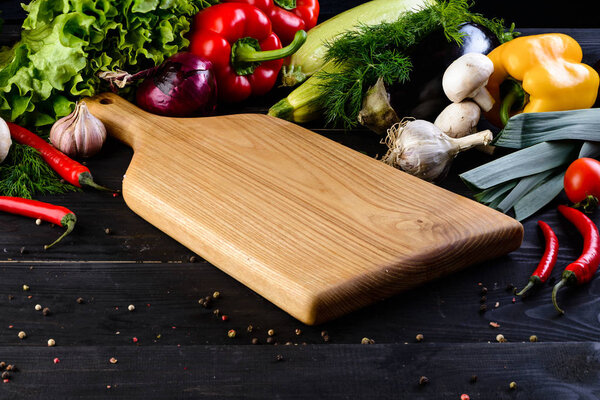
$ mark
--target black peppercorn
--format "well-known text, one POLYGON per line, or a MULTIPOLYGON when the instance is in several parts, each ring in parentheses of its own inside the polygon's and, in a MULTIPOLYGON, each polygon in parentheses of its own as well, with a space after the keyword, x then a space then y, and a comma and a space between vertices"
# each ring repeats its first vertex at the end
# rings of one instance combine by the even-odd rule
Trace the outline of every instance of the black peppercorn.
POLYGON ((488 290, 486 287, 482 287, 480 291, 481 295, 483 295, 487 294, 488 290))
POLYGON ((480 299, 480 303, 485 303, 487 301, 487 297, 486 296, 482 296, 480 299))
POLYGON ((255 345, 259 344, 259 342, 258 338, 255 337, 254 339, 253 337, 251 342, 254 346, 255 345))
POLYGON ((1 378, 4 379, 9 379, 11 376, 9 372, 8 371, 4 371, 1 375, 1 378))
POLYGON ((80 297, 76 299, 76 301, 78 304, 82 304, 84 303, 84 299, 81 297, 80 297))
POLYGON ((284 359, 283 355, 279 354, 277 354, 276 357, 276 361, 283 361, 284 359))
POLYGON ((6 363, 2 361, 1 363, 0 361, 0 370, 2 370, 6 367, 6 363))
POLYGON ((479 309, 480 314, 481 313, 485 313, 483 312, 487 311, 487 307, 486 304, 482 304, 479 309))
POLYGON ((472 375, 470 379, 471 384, 472 383, 475 383, 476 382, 478 378, 477 375, 472 375))
POLYGON ((46 316, 50 314, 50 309, 47 307, 45 307, 44 309, 43 307, 42 313, 45 317, 46 316))
POLYGON ((272 337, 267 337, 266 342, 266 343, 271 344, 274 342, 274 338, 272 337))
POLYGON ((425 376, 421 376, 419 379, 419 385, 423 386, 424 385, 428 383, 429 381, 429 379, 425 376))

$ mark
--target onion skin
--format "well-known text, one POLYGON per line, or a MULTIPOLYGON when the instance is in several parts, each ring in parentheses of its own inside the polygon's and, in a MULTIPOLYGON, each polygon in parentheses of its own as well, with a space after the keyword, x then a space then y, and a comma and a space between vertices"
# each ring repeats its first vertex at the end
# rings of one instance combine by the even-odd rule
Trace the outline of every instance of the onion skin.
POLYGON ((217 104, 217 84, 210 62, 188 52, 181 52, 169 58, 160 65, 151 70, 149 74, 139 86, 136 93, 136 102, 139 107, 151 113, 171 117, 194 117, 211 115, 215 112, 217 104))

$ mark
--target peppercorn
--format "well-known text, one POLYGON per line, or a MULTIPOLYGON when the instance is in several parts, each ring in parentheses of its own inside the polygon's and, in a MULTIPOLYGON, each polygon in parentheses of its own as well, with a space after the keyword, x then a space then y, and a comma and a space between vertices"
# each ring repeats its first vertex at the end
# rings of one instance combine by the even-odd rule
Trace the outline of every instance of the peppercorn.
POLYGON ((248 325, 247 330, 248 333, 251 333, 253 331, 253 327, 252 325, 248 325))
POLYGON ((295 333, 297 336, 301 335, 302 331, 298 328, 296 328, 295 331, 295 333))
POLYGON ((82 304, 84 303, 84 299, 81 297, 80 297, 76 299, 76 301, 78 304, 82 304))
POLYGON ((467 394, 462 394, 461 396, 461 400, 470 400, 470 396, 467 394))
POLYGON ((486 287, 482 287, 480 291, 480 294, 483 295, 487 294, 488 290, 486 287))
POLYGON ((478 378, 477 375, 472 375, 470 379, 471 384, 472 383, 475 383, 476 382, 478 378))
POLYGON ((221 317, 222 321, 227 321, 229 319, 227 315, 222 315, 221 317))
POLYGON ((496 336, 496 340, 501 343, 506 342, 506 341, 505 337, 501 334, 499 334, 496 336))
POLYGON ((375 342, 374 340, 366 337, 363 337, 361 340, 361 344, 374 344, 375 342))
POLYGON ((321 332, 321 337, 328 335, 328 332, 324 330, 321 332))
POLYGON ((259 342, 258 338, 254 337, 255 338, 252 338, 251 342, 254 346, 255 345, 259 344, 259 342))
POLYGON ((1 378, 4 379, 8 379, 12 376, 11 375, 8 371, 4 371, 1 375, 1 378))
POLYGON ((420 333, 416 335, 416 339, 419 343, 420 342, 424 340, 424 335, 420 333))
POLYGON ((195 263, 197 261, 197 257, 193 255, 189 257, 189 262, 191 263, 195 263))
POLYGON ((530 342, 536 342, 538 341, 538 337, 535 335, 531 335, 529 339, 530 342))
POLYGON ((419 379, 419 385, 422 386, 428 383, 430 379, 425 376, 421 376, 419 379))
POLYGON ((23 291, 28 291, 30 288, 28 285, 24 284, 22 287, 23 291))
POLYGON ((18 337, 21 339, 25 339, 27 336, 25 332, 24 331, 20 331, 18 334, 18 337))
POLYGON ((116 364, 118 361, 115 357, 111 357, 109 360, 110 363, 112 364, 116 364))
POLYGON ((21 247, 20 250, 20 254, 25 254, 27 252, 25 247, 21 247))
POLYGON ((128 307, 129 312, 130 311, 134 311, 135 310, 135 306, 132 304, 131 303, 128 307))
POLYGON ((0 370, 4 370, 2 369, 6 368, 6 364, 3 360, 1 363, 0 361, 0 370))
POLYGON ((279 362, 279 361, 283 361, 284 359, 283 355, 279 354, 277 354, 275 359, 279 362))
POLYGON ((36 311, 40 311, 42 308, 42 307, 40 304, 36 304, 34 308, 35 308, 36 311))
POLYGON ((52 347, 56 345, 56 344, 55 340, 51 338, 52 339, 49 339, 47 343, 48 347, 52 347))
POLYGON ((324 335, 322 338, 324 342, 329 342, 330 340, 330 339, 329 335, 324 335))
POLYGON ((487 297, 486 296, 482 296, 480 299, 480 303, 485 303, 487 301, 487 297))
POLYGON ((266 342, 266 343, 270 344, 274 343, 274 338, 272 337, 267 337, 266 342))
POLYGON ((104 229, 104 231, 106 235, 110 235, 112 233, 111 229, 107 227, 107 228, 104 229))
POLYGON ((215 316, 219 316, 220 315, 220 311, 219 309, 215 309, 213 312, 213 313, 215 316))
POLYGON ((487 307, 486 304, 482 304, 479 309, 480 314, 481 313, 485 313, 483 312, 487 311, 487 307))
POLYGON ((229 338, 235 338, 236 336, 236 331, 234 329, 230 329, 227 334, 229 338))
POLYGON ((219 291, 215 291, 212 296, 214 299, 218 299, 220 297, 220 293, 219 291))
POLYGON ((273 336, 275 335, 275 331, 273 329, 269 329, 267 332, 267 333, 269 336, 273 336))
POLYGON ((511 390, 515 390, 517 387, 517 383, 513 381, 511 383, 510 381, 509 387, 511 390))
POLYGON ((48 307, 44 307, 46 308, 43 308, 42 313, 44 316, 48 316, 50 313, 50 309, 48 307))
POLYGON ((6 367, 6 371, 16 371, 16 366, 14 365, 7 365, 6 367))

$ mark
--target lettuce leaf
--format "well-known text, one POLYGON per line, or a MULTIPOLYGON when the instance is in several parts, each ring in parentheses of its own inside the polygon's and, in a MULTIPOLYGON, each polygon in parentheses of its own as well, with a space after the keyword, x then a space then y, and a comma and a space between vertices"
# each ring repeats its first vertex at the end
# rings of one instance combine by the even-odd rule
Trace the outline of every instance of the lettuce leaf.
POLYGON ((28 14, 22 25, 21 39, 13 46, 0 52, 0 117, 31 127, 47 127, 73 110, 75 101, 80 97, 94 95, 97 91, 109 88, 96 76, 99 71, 121 69, 133 72, 159 64, 166 58, 185 48, 189 44, 184 35, 189 31, 191 17, 200 10, 213 4, 217 0, 33 0, 28 4, 22 6, 28 14))

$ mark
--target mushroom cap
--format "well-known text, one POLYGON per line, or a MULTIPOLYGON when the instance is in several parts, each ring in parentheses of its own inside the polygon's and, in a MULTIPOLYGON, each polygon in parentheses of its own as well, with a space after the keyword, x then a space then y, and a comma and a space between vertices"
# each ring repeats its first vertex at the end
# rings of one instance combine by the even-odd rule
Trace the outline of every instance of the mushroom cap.
POLYGON ((442 80, 442 86, 447 97, 454 102, 460 102, 466 98, 475 96, 479 90, 485 86, 494 70, 493 62, 485 55, 480 53, 466 53, 450 64, 445 71, 442 80))
POLYGON ((433 123, 435 125, 450 137, 457 138, 462 137, 475 132, 478 123, 481 115, 481 110, 478 104, 469 100, 465 100, 459 103, 450 103, 438 116, 433 123))

